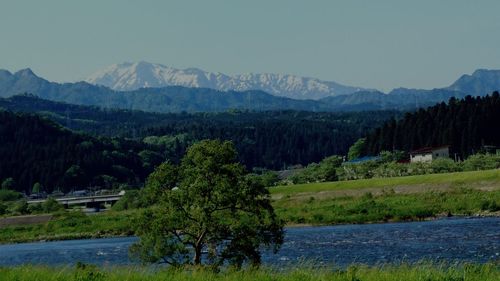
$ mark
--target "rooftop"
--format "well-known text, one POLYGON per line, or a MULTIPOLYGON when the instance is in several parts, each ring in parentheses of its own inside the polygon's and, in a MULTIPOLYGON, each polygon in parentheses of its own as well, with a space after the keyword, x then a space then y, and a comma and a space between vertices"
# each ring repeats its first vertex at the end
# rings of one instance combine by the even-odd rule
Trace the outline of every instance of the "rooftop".
POLYGON ((418 154, 431 153, 433 151, 444 148, 449 148, 449 145, 441 145, 443 146, 430 147, 426 147, 420 148, 416 150, 410 152, 410 154, 418 154))

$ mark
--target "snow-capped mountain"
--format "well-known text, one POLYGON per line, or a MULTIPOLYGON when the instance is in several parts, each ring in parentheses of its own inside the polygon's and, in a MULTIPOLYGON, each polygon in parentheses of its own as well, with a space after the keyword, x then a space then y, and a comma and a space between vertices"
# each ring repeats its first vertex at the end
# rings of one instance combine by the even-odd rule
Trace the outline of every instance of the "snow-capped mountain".
POLYGON ((139 62, 137 63, 125 63, 112 65, 89 76, 85 81, 93 84, 106 86, 115 90, 124 91, 129 91, 143 88, 173 86, 180 86, 198 88, 208 88, 225 91, 232 90, 240 91, 253 90, 261 90, 277 96, 287 97, 297 99, 320 99, 326 97, 350 94, 361 91, 366 91, 367 89, 342 85, 331 81, 322 81, 314 78, 310 78, 281 74, 241 74, 232 76, 217 72, 207 72, 196 68, 180 69, 173 68, 159 64, 154 64, 146 62, 139 62))

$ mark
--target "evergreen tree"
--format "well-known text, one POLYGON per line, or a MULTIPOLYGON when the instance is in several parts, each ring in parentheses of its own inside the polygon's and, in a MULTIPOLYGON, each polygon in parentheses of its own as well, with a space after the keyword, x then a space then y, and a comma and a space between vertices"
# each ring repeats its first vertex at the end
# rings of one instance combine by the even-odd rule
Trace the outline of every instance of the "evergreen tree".
POLYGON ((410 151, 423 147, 431 146, 450 145, 452 153, 456 153, 462 159, 481 150, 484 145, 500 146, 500 100, 500 95, 497 91, 489 95, 482 97, 475 97, 467 96, 463 99, 451 98, 447 104, 441 103, 426 109, 421 109, 413 113, 407 113, 401 120, 395 121, 391 120, 382 126, 372 131, 366 138, 366 154, 375 155, 384 150, 391 151, 395 150, 410 151))

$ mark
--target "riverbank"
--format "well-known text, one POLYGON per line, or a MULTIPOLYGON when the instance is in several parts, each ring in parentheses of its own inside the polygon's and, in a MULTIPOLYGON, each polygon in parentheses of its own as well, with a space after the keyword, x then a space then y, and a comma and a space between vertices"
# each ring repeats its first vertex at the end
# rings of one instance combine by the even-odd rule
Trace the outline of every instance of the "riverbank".
POLYGON ((131 210, 118 212, 111 211, 99 214, 89 216, 79 212, 59 212, 53 215, 53 217, 49 222, 36 224, 14 225, 0 228, 0 244, 29 242, 38 241, 50 241, 80 239, 101 238, 125 236, 133 236, 131 221, 139 210, 131 210))
POLYGON ((328 225, 362 223, 413 221, 427 220, 441 217, 456 216, 495 216, 500 215, 500 170, 482 171, 439 174, 416 176, 338 182, 318 183, 271 188, 271 193, 274 200, 274 206, 279 216, 283 218, 288 224, 328 225))
POLYGON ((85 280, 102 281, 125 280, 132 281, 136 280, 151 281, 161 280, 224 281, 236 280, 241 281, 258 281, 262 280, 285 281, 325 280, 338 281, 356 280, 371 281, 384 281, 451 280, 484 281, 499 281, 500 269, 498 265, 489 264, 478 265, 472 264, 449 266, 437 264, 424 264, 392 266, 394 265, 371 267, 361 265, 351 266, 344 270, 320 269, 303 266, 277 270, 267 268, 242 270, 238 271, 225 269, 218 274, 208 270, 188 268, 189 269, 168 269, 153 271, 148 268, 133 267, 99 268, 91 266, 78 266, 74 268, 63 267, 65 268, 34 266, 28 266, 0 268, 0 280, 4 281, 45 280, 43 281, 60 280, 70 281, 75 280, 85 280))
MULTIPOLYGON (((279 216, 284 219, 288 226, 301 225, 333 225, 427 220, 450 216, 500 216, 500 170, 481 171, 441 174, 405 177, 322 183, 277 187, 270 188, 274 206, 279 216)), ((75 212, 59 212, 49 222, 36 224, 13 225, 0 228, 0 244, 10 243, 110 237, 117 236, 129 236, 134 234, 131 222, 140 209, 116 212, 112 211, 90 216, 75 212)))

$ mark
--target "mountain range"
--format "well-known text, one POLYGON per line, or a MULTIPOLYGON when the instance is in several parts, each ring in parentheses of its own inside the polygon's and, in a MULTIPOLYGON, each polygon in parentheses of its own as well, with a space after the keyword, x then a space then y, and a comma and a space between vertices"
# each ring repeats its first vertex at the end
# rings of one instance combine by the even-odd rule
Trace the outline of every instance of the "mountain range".
POLYGON ((358 87, 347 86, 331 81, 322 81, 317 79, 284 74, 252 74, 227 75, 219 72, 207 72, 196 68, 178 69, 159 64, 155 64, 142 61, 137 63, 128 63, 114 64, 89 76, 85 81, 92 84, 105 86, 118 91, 130 91, 142 88, 155 88, 171 86, 180 86, 194 88, 208 88, 223 91, 237 91, 260 90, 273 95, 297 99, 310 99, 317 100, 326 97, 344 95, 369 90, 358 87))
POLYGON ((261 90, 249 90, 243 91, 229 90, 225 91, 208 88, 176 86, 139 88, 135 90, 125 91, 117 91, 105 86, 91 84, 87 82, 65 83, 50 82, 36 75, 29 69, 24 69, 14 73, 4 70, 0 70, 0 97, 7 97, 24 93, 30 93, 45 99, 81 105, 94 105, 102 107, 140 110, 156 112, 209 112, 226 111, 230 109, 240 109, 261 111, 266 110, 340 111, 378 110, 385 109, 409 110, 431 105, 443 101, 447 101, 452 97, 461 98, 467 95, 478 96, 483 96, 500 89, 500 70, 477 70, 471 75, 464 75, 448 87, 430 90, 399 88, 392 91, 387 94, 372 90, 357 90, 348 94, 332 95, 318 99, 295 99, 273 95, 261 90))
POLYGON ((67 83, 61 83, 50 82, 36 75, 29 69, 24 69, 14 73, 3 70, 0 71, 0 97, 8 97, 24 93, 32 94, 44 99, 82 105, 95 105, 107 108, 116 108, 157 112, 210 112, 225 111, 229 109, 246 109, 259 111, 285 109, 319 111, 329 111, 322 103, 310 100, 296 100, 288 98, 274 96, 262 91, 247 91, 243 92, 231 91, 224 92, 206 88, 191 88, 176 86, 157 88, 143 88, 133 91, 115 91, 107 87, 93 85, 87 82, 67 83))

